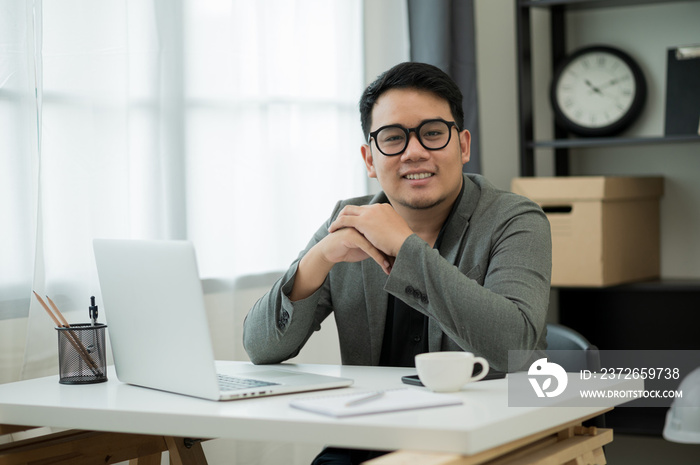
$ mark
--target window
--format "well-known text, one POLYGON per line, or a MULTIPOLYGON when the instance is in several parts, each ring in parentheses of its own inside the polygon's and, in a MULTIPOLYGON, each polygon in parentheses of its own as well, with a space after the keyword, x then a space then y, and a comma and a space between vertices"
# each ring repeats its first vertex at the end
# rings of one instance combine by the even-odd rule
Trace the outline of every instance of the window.
POLYGON ((362 88, 361 0, 271 0, 261 1, 129 0, 67 0, 59 2, 5 2, 0 19, 0 166, 0 338, 5 356, 0 363, 0 382, 54 374, 56 362, 54 325, 31 295, 32 290, 51 296, 70 323, 86 322, 90 295, 100 296, 92 249, 93 237, 192 239, 197 247, 201 276, 232 279, 240 275, 286 268, 340 198, 362 194, 367 189, 358 145, 362 143, 357 104, 362 88), (9 320, 28 316, 27 326, 9 320))
POLYGON ((0 137, 0 218, 4 226, 0 246, 0 319, 26 315, 32 288, 48 294, 64 309, 84 309, 89 295, 98 293, 91 243, 93 237, 192 239, 197 246, 202 276, 232 278, 238 275, 286 268, 340 198, 360 195, 366 190, 364 169, 358 147, 362 142, 357 104, 362 88, 362 0, 172 1, 75 0, 63 2, 9 2, 0 18, 0 121, 5 129, 0 137))

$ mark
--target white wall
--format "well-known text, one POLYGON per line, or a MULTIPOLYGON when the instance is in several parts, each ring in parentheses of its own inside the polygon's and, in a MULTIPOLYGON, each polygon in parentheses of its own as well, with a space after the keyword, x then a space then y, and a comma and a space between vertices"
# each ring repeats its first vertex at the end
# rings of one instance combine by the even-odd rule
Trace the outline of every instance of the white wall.
POLYGON ((515 29, 514 2, 498 0, 475 0, 475 11, 477 71, 482 165, 483 174, 501 189, 509 189, 511 179, 518 175, 518 142, 516 61, 515 46, 515 29))
MULTIPOLYGON (((214 348, 215 358, 219 360, 226 360, 249 361, 242 342, 244 320, 248 312, 257 300, 266 293, 277 279, 281 276, 282 272, 271 272, 265 274, 245 276, 233 282, 206 279, 203 283, 205 299, 214 348)), ((322 325, 322 329, 313 336, 304 347, 298 356, 289 361, 293 363, 340 364, 340 352, 337 340, 337 332, 335 322, 331 315, 322 325)))
MULTIPOLYGON (((479 114, 481 126, 481 143, 483 174, 500 188, 509 190, 512 178, 519 175, 518 121, 515 5, 511 0, 475 0, 476 18, 477 64, 477 74, 479 94, 479 114)), ((533 30, 547 27, 548 18, 542 11, 534 10, 532 16, 533 30)), ((540 175, 551 175, 553 165, 545 153, 537 159, 541 171, 540 175)), ((539 48, 548 49, 550 40, 543 34, 538 40, 539 48)), ((538 111, 547 111, 547 101, 534 101, 534 105, 538 111)), ((539 60, 535 49, 536 57, 544 72, 548 72, 549 66, 545 60, 539 60)), ((548 126, 543 124, 540 131, 545 133, 549 130, 548 126)))

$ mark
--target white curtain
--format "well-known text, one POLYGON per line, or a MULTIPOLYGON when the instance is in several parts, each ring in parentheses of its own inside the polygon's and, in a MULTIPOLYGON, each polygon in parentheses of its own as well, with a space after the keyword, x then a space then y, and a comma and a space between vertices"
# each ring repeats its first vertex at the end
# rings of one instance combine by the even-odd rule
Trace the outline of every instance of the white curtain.
POLYGON ((285 268, 328 214, 336 199, 365 193, 365 177, 358 149, 361 141, 357 103, 362 87, 362 8, 360 0, 267 0, 258 2, 230 0, 76 0, 30 1, 0 0, 0 299, 0 382, 56 373, 56 337, 52 322, 31 296, 31 290, 51 297, 71 322, 87 322, 90 295, 100 296, 91 245, 94 237, 190 239, 196 243, 202 276, 232 279, 239 275, 285 268), (9 359, 17 355, 1 349, 22 346, 19 369, 9 359))
POLYGON ((196 0, 188 3, 185 18, 187 64, 185 74, 187 128, 186 132, 188 213, 187 229, 197 248, 201 272, 205 276, 227 277, 286 268, 329 214, 338 199, 362 194, 366 188, 364 169, 359 149, 362 139, 359 121, 358 101, 363 87, 361 1, 283 0, 256 2, 237 0, 230 2, 196 0))

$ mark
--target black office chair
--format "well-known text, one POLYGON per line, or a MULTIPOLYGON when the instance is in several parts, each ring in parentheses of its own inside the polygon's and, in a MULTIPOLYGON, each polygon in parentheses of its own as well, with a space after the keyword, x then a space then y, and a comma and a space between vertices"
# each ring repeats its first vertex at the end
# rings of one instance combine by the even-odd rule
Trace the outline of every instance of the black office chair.
MULTIPOLYGON (((588 341, 585 337, 576 331, 566 326, 549 322, 547 325, 547 355, 548 361, 556 363, 563 367, 567 372, 579 372, 582 370, 588 370, 592 372, 600 371, 601 366, 599 349, 588 341)), ((587 426, 605 427, 605 416, 603 414, 586 422, 587 426)))
POLYGON ((585 337, 576 331, 563 325, 552 323, 547 324, 547 350, 548 360, 556 363, 560 365, 568 372, 578 372, 582 370, 599 371, 601 366, 600 361, 599 351, 597 347, 589 342, 585 337))

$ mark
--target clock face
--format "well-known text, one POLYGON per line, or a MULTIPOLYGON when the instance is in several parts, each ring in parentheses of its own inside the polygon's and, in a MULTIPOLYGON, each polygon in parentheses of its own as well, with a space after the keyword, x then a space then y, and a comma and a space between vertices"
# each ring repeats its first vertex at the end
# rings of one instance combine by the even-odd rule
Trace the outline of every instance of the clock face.
POLYGON ((626 128, 641 112, 646 92, 644 79, 640 69, 630 57, 617 49, 599 46, 583 49, 567 58, 562 64, 555 75, 551 91, 552 102, 558 122, 572 133, 588 136, 604 136, 614 134, 626 128))

